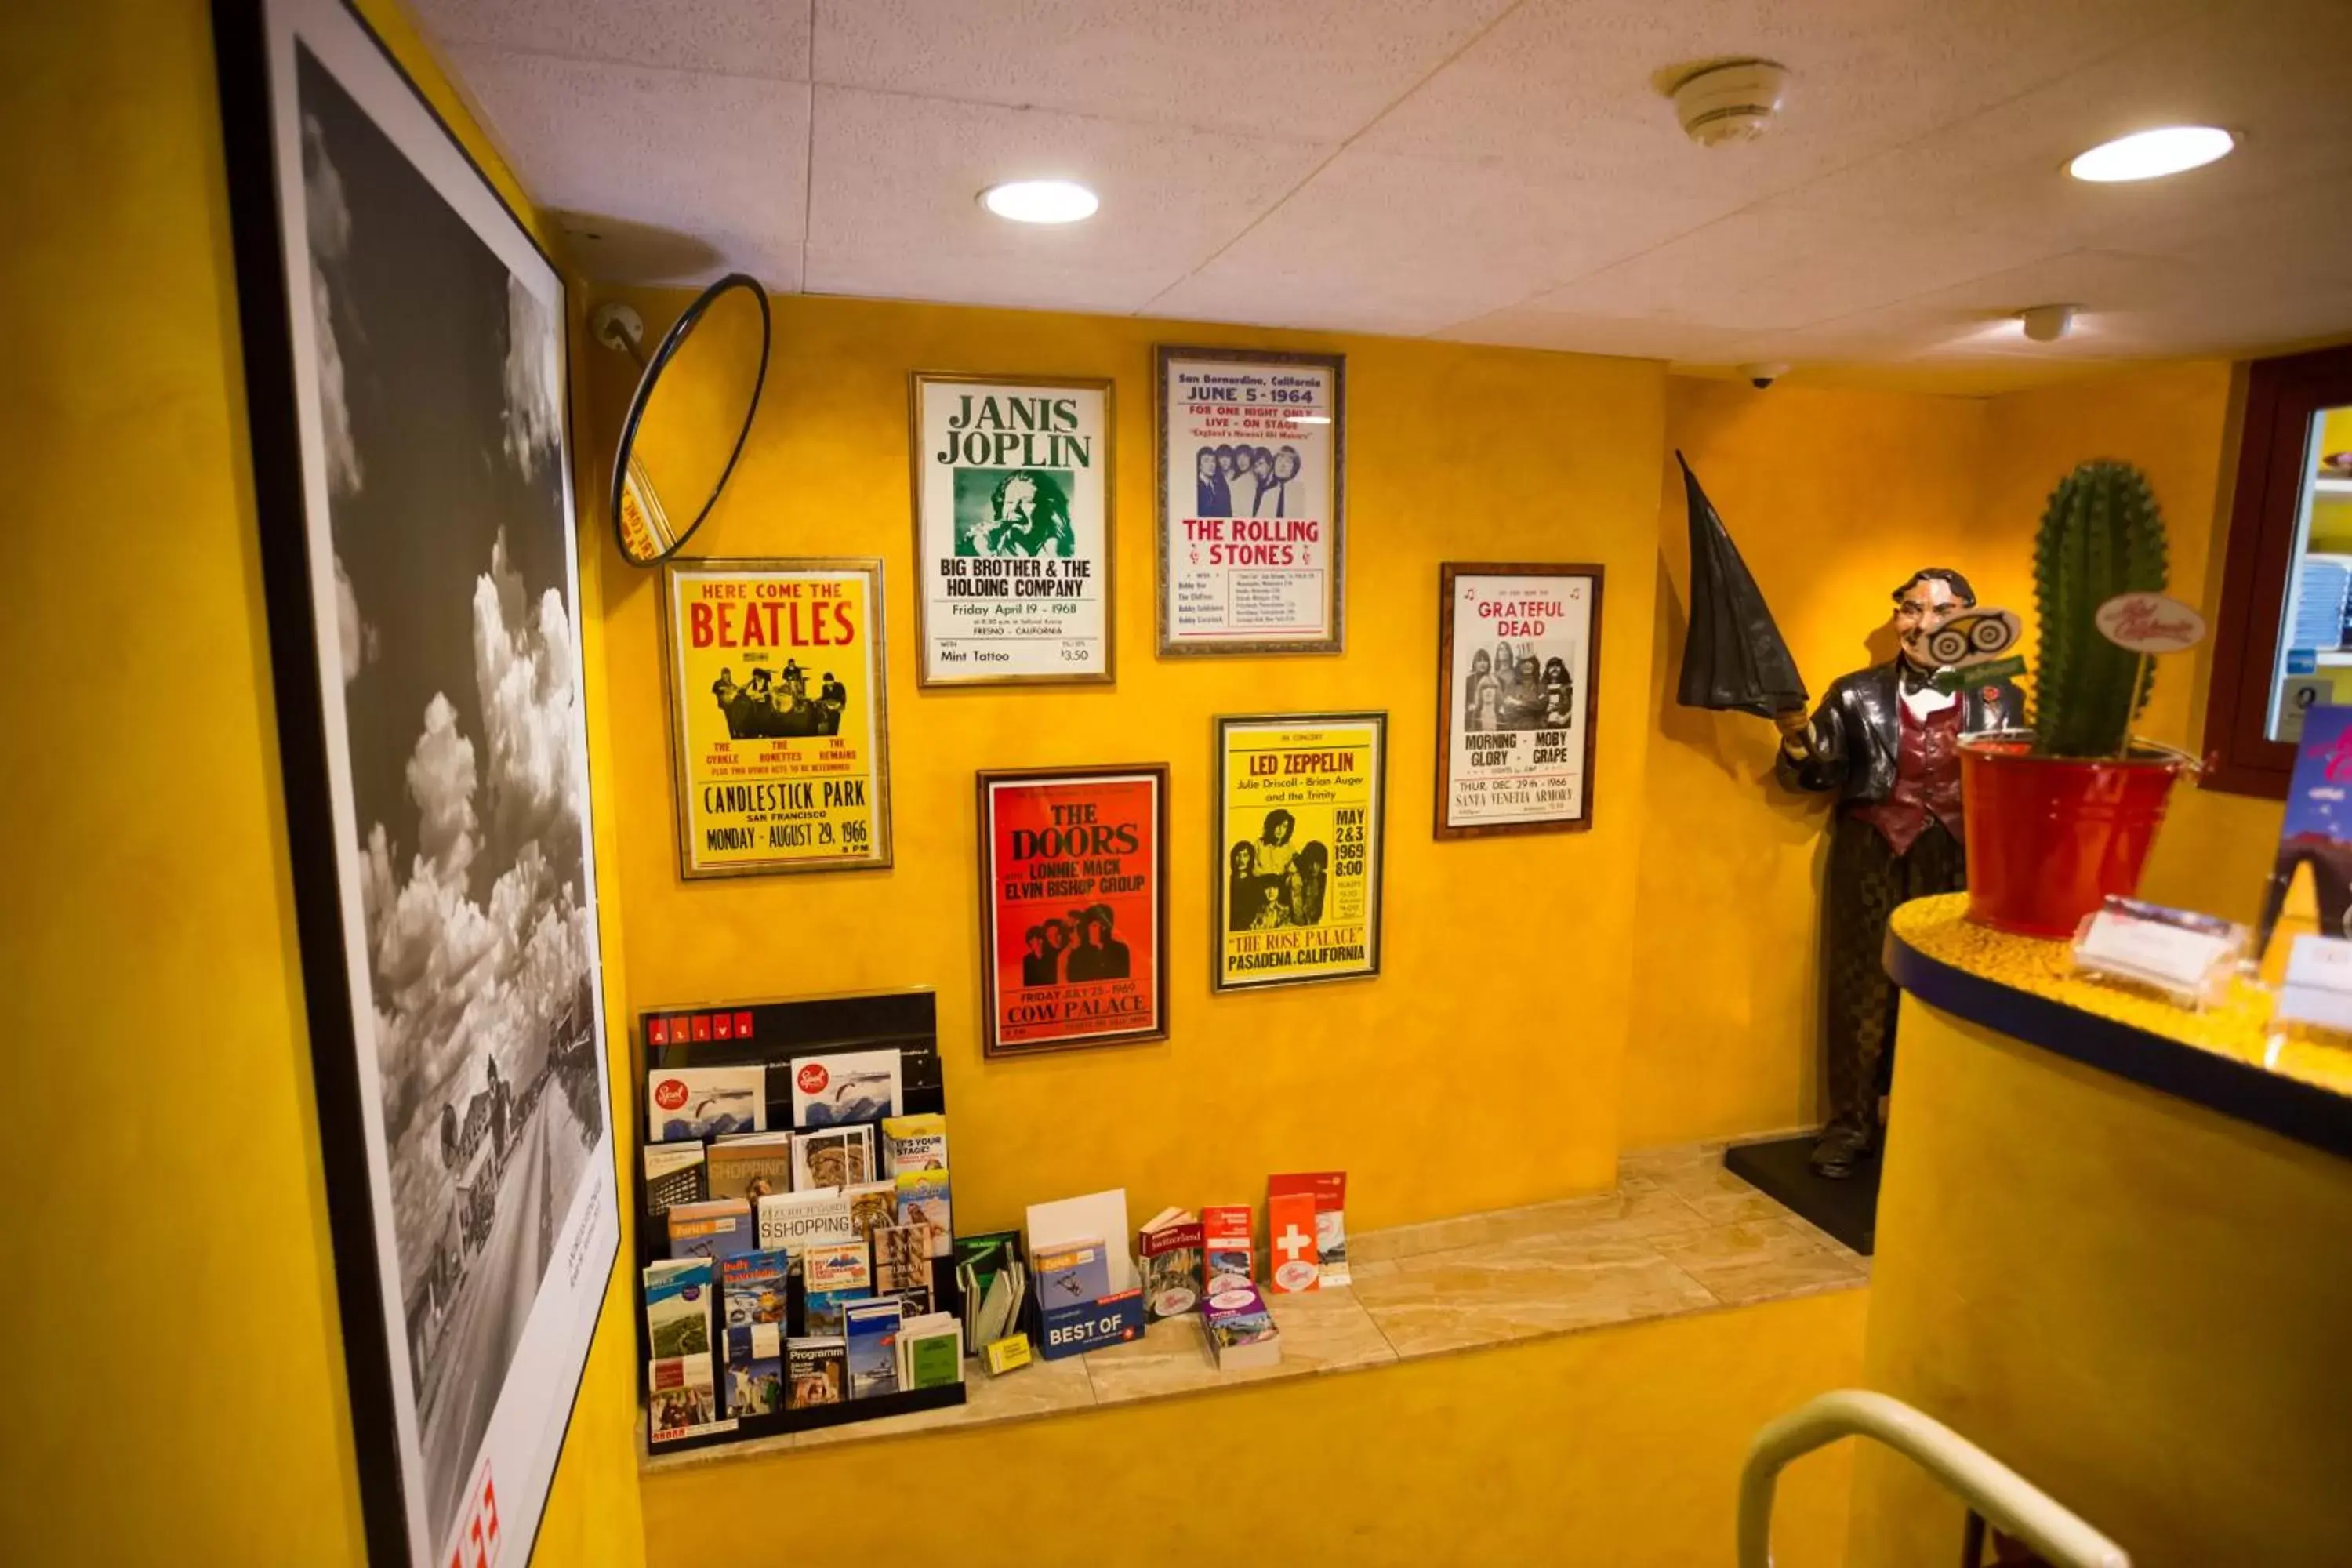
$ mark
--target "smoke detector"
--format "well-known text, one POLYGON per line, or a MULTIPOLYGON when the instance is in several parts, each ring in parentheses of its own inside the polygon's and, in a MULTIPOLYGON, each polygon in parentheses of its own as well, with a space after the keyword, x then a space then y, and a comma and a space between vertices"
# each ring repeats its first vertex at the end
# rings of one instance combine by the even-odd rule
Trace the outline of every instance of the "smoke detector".
POLYGON ((2032 307, 2018 313, 2024 333, 2029 340, 2039 342, 2056 342, 2069 335, 2074 324, 2078 310, 2076 305, 2061 303, 2032 307))
POLYGON ((1753 58, 1715 61, 1692 69, 1675 82, 1670 90, 1683 131, 1703 147, 1759 138, 1780 114, 1790 73, 1777 62, 1753 58))

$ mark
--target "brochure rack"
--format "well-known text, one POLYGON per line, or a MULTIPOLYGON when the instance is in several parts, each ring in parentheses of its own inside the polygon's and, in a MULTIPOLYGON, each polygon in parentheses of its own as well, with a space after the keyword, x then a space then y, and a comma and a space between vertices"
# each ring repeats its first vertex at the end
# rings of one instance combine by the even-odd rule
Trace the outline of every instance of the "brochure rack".
MULTIPOLYGON (((934 994, 922 990, 652 1007, 640 1011, 632 1037, 633 1079, 642 1093, 648 1071, 691 1067, 766 1067, 766 1119, 770 1130, 792 1126, 791 1059, 823 1053, 895 1049, 900 1054, 903 1111, 911 1114, 947 1111, 936 1034, 934 994)), ((743 1417, 727 1417, 649 1446, 652 1453, 667 1454, 963 1404, 967 1389, 961 1384, 743 1417)), ((667 1226, 646 1214, 643 1152, 648 1127, 641 1106, 635 1131, 634 1189, 638 1268, 668 1256, 667 1226)), ((951 1257, 930 1259, 934 1309, 961 1317, 962 1304, 951 1257)), ((645 1419, 651 1350, 640 1289, 635 1317, 641 1430, 650 1432, 645 1419)), ((791 1283, 788 1322, 799 1323, 803 1309, 803 1288, 797 1277, 791 1283)))

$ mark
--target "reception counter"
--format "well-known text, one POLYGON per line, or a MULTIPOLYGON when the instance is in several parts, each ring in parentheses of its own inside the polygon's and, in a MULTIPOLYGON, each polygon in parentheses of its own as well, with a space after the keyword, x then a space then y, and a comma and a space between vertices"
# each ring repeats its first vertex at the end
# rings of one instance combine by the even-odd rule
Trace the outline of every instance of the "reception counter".
MULTIPOLYGON (((1886 964, 1904 990, 1865 1361, 1865 1384, 1908 1401, 1974 1438, 2126 1546, 2136 1564, 2352 1563, 2352 1051, 2303 1043, 2269 1050, 2265 1000, 2251 990, 2201 1016, 2071 976, 2064 944, 2006 936, 1966 924, 1964 895, 1910 903, 1895 916, 1886 964)), ((1883 1453, 1859 1456, 1851 1559, 1855 1568, 1957 1561, 1962 1514, 1946 1493, 1883 1453)))

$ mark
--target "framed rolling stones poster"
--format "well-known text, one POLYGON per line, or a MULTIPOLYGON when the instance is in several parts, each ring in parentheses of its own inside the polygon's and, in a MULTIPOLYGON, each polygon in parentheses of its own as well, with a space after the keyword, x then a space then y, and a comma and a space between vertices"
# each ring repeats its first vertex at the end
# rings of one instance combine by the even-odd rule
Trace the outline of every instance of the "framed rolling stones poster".
POLYGON ((977 777, 980 846, 983 1054, 998 1058, 1167 1037, 1166 763, 982 773, 977 777))
POLYGON ((1345 510, 1345 361, 1339 355, 1162 345, 1156 353, 1157 618, 1160 656, 1339 653, 1344 647, 1345 510))

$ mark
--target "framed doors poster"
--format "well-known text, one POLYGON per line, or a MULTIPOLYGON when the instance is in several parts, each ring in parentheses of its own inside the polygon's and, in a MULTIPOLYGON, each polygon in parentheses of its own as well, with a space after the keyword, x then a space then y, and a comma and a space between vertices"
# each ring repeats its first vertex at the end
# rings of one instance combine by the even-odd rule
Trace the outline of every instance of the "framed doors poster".
POLYGON ((1157 622, 1160 654, 1339 653, 1344 645, 1344 356, 1162 346, 1156 354, 1158 496, 1157 622))
POLYGON ((983 1048, 992 1057, 1166 1038, 1166 806, 1168 770, 1164 763, 1028 772, 982 772, 978 776, 982 905, 983 1048))
POLYGON ((1599 565, 1446 563, 1440 571, 1439 700, 1435 836, 1440 838, 1590 828, 1603 571, 1599 565))
POLYGON ((680 875, 687 879, 782 872, 888 868, 892 862, 881 562, 866 559, 674 560, 664 567, 663 631, 667 664, 680 875))
POLYGON ((1113 384, 1107 380, 1044 381, 916 373, 910 379, 920 687, 1024 683, 1110 683, 1114 679, 1113 384))
POLYGON ((1370 711, 1218 718, 1216 739, 1213 989, 1226 991, 1372 975, 1380 972, 1387 713, 1370 711))
POLYGON ((334 0, 229 1, 214 9, 267 610, 302 968, 361 1496, 370 1561, 422 1567, 530 1557, 620 1241, 600 984, 597 892, 583 726, 576 526, 566 416, 566 298, 558 273, 364 25, 334 0))

